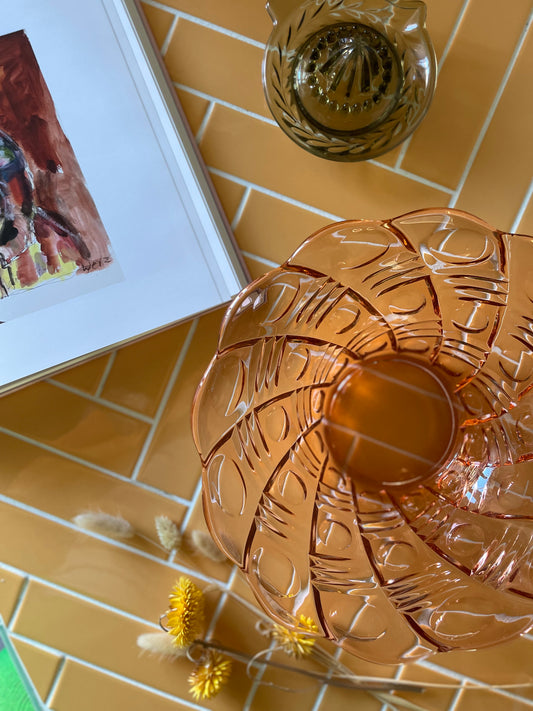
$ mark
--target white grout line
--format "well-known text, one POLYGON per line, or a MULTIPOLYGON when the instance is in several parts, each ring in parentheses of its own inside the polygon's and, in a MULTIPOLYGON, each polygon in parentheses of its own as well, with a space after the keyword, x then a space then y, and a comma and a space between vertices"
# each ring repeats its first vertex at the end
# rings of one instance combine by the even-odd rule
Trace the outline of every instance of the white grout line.
POLYGON ((79 397, 125 415, 133 419, 141 421, 148 424, 152 424, 153 419, 150 417, 126 407, 102 398, 61 382, 60 382, 50 378, 46 380, 46 382, 58 388, 71 393, 79 397))
POLYGON ((405 177, 413 181, 440 191, 452 195, 454 191, 447 187, 411 172, 398 167, 392 166, 379 162, 379 160, 374 160, 373 159, 365 161, 387 171, 400 176, 405 177))
POLYGON ((268 259, 247 251, 241 250, 243 256, 253 259, 271 268, 279 268, 280 264, 268 259))
POLYGON ((183 498, 143 482, 133 481, 127 476, 118 473, 82 458, 41 442, 22 434, 4 427, 0 425, 0 432, 35 447, 51 453, 57 456, 82 466, 88 469, 110 477, 122 482, 150 492, 166 499, 184 506, 188 506, 190 502, 183 498))
MULTIPOLYGON (((313 705, 309 711, 318 711, 322 703, 325 694, 329 687, 328 684, 323 683, 318 691, 317 696, 313 705)), ((335 652, 333 656, 338 661, 343 651, 341 647, 338 647, 335 652)))
POLYGON ((214 174, 225 178, 245 187, 250 187, 256 191, 291 205, 305 210, 326 218, 333 222, 342 220, 346 218, 320 209, 287 196, 283 194, 239 177, 222 170, 208 166, 209 171, 214 174))
POLYGON ((516 215, 512 225, 509 232, 515 233, 519 230, 519 226, 521 221, 528 206, 533 196, 533 178, 528 188, 525 195, 521 205, 516 215))
MULTIPOLYGON (((210 106, 207 111, 197 135, 197 141, 200 141, 208 121, 215 106, 218 105, 228 108, 234 111, 273 126, 278 126, 275 120, 265 116, 248 110, 244 108, 190 87, 190 86, 175 82, 174 85, 177 89, 183 90, 210 102, 210 106)), ((408 178, 413 181, 444 192, 448 194, 453 194, 453 190, 447 187, 411 172, 395 166, 391 166, 376 160, 367 160, 366 162, 380 168, 399 176, 408 178)), ((247 183, 248 188, 253 184, 247 183)), ((315 210, 316 212, 316 208, 307 208, 315 210)))
POLYGON ((21 585, 17 599, 13 609, 8 623, 7 624, 7 629, 11 632, 16 621, 21 608, 24 602, 24 600, 30 582, 30 578, 28 574, 24 573, 25 576, 21 585))
POLYGON ((100 381, 94 394, 96 397, 100 397, 102 393, 106 383, 109 375, 115 362, 117 354, 116 350, 111 352, 101 377, 100 381))
POLYGON ((164 4, 155 0, 143 0, 146 4, 172 14, 178 18, 182 18, 196 24, 210 29, 261 49, 265 50, 266 44, 242 34, 185 12, 171 8, 164 4))
MULTIPOLYGON (((437 69, 437 79, 441 71, 457 33, 462 22, 470 0, 464 0, 463 4, 459 12, 441 56, 438 62, 437 69)), ((395 169, 400 169, 402 163, 413 137, 411 135, 403 144, 395 164, 395 169)))
POLYGON ((173 84, 175 88, 192 94, 193 95, 213 103, 219 105, 273 126, 278 127, 277 122, 271 117, 248 110, 241 106, 232 103, 202 91, 178 82, 174 82, 173 84))
POLYGON ((182 534, 186 531, 191 517, 196 504, 198 500, 201 496, 202 488, 202 475, 200 475, 196 485, 195 490, 192 496, 189 504, 188 509, 184 515, 180 526, 180 530, 182 534))
POLYGON ((158 623, 144 618, 87 595, 33 574, 29 574, 21 569, 0 561, 0 569, 5 569, 17 575, 24 574, 26 577, 22 586, 17 603, 17 605, 10 618, 8 629, 12 632, 21 605, 22 599, 30 582, 34 582, 40 584, 64 595, 79 599, 92 605, 140 624, 159 630, 160 628, 158 623))
POLYGON ((250 186, 246 187, 240 202, 234 215, 231 224, 232 231, 235 231, 246 207, 246 205, 251 194, 252 190, 250 186))
MULTIPOLYGON (((205 582, 213 582, 212 578, 196 570, 172 561, 172 562, 163 557, 158 557, 141 549, 129 545, 119 540, 110 538, 95 532, 80 528, 76 524, 30 505, 24 503, 0 493, 0 502, 31 514, 37 517, 61 526, 70 530, 90 537, 103 542, 111 546, 140 557, 172 570, 197 577, 205 582)), ((0 560, 0 569, 3 563, 0 560)))
POLYGON ((160 49, 161 55, 164 57, 167 51, 175 30, 177 26, 179 20, 179 16, 176 14, 174 17, 170 27, 160 49))
MULTIPOLYGON (((64 652, 50 645, 43 643, 21 634, 13 633, 13 638, 33 646, 47 653, 57 655, 65 658, 65 661, 71 661, 89 669, 93 670, 124 683, 149 692, 153 694, 172 701, 192 709, 196 709, 199 711, 205 711, 205 707, 199 705, 185 698, 179 697, 146 684, 135 679, 110 670, 78 657, 64 652)), ((47 700, 48 705, 52 702, 47 700)))
POLYGON ((136 480, 145 460, 147 454, 169 400, 171 394, 188 351, 198 324, 198 320, 196 317, 192 322, 164 391, 150 429, 133 470, 131 477, 132 482, 136 480))
POLYGON ((62 673, 66 663, 67 659, 66 655, 62 655, 60 659, 55 673, 48 693, 44 701, 45 705, 49 708, 58 687, 61 679, 62 673))
MULTIPOLYGON (((250 689, 250 690, 243 704, 242 711, 251 711, 251 706, 258 690, 262 684, 262 679, 267 668, 266 663, 260 667, 256 669, 250 689)), ((269 647, 271 650, 277 646, 276 640, 271 640, 269 647)), ((266 655, 266 659, 271 659, 271 653, 266 655)))
POLYGON ((199 144, 202 138, 208 123, 214 110, 215 102, 212 100, 206 110, 201 122, 200 126, 195 136, 196 143, 199 144))
POLYGON ((449 703, 447 711, 456 711, 458 704, 461 699, 463 691, 465 685, 464 681, 457 690, 449 703))
POLYGON ((524 43, 533 18, 533 11, 531 11, 518 40, 501 82, 491 105, 485 120, 470 154, 459 182, 448 205, 451 209, 455 206, 465 184, 471 169, 477 156, 498 106, 510 76, 513 70, 524 43))
POLYGON ((492 683, 488 683, 474 677, 470 676, 464 674, 448 668, 439 666, 437 663, 429 661, 429 658, 416 663, 419 667, 427 669, 443 676, 447 676, 462 684, 468 683, 469 687, 475 687, 475 689, 488 691, 502 695, 515 701, 520 701, 533 707, 533 700, 514 693, 507 689, 498 689, 496 682, 492 683))

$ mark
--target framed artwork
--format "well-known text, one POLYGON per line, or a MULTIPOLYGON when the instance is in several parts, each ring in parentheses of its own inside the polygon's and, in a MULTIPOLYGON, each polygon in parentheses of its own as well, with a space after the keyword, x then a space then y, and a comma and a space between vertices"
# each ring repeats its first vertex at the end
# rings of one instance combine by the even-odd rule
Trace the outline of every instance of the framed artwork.
POLYGON ((19 0, 3 10, 0 43, 0 331, 4 345, 0 357, 0 393, 73 363, 227 302, 249 280, 177 101, 144 25, 136 0, 93 0, 79 4, 68 0, 19 0))

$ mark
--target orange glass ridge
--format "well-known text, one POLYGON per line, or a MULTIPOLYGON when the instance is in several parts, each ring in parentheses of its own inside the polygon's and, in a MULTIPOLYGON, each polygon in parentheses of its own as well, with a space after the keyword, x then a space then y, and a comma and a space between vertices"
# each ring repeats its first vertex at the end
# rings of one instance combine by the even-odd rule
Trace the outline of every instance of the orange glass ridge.
POLYGON ((515 637, 533 626, 532 501, 528 490, 533 454, 532 401, 533 367, 533 238, 498 231, 467 213, 447 208, 419 210, 387 221, 360 220, 331 224, 311 236, 285 263, 246 287, 227 310, 217 351, 199 386, 193 409, 193 435, 203 463, 203 498, 206 520, 218 545, 244 572, 259 602, 274 619, 294 628, 301 614, 316 621, 322 635, 368 661, 394 664, 445 651, 481 648, 515 637))

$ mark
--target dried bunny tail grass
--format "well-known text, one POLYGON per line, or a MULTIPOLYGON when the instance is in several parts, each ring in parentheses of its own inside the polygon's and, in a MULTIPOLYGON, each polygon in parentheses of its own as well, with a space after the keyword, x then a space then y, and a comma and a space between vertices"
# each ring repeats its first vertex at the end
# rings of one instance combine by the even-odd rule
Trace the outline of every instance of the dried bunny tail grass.
POLYGON ((143 633, 137 639, 137 646, 143 650, 156 655, 163 657, 177 658, 186 656, 187 648, 180 648, 176 646, 172 637, 167 632, 143 633))
POLYGON ((201 530, 193 530, 190 535, 190 544, 194 551, 206 557, 215 562, 224 562, 227 560, 225 555, 217 546, 211 537, 209 533, 201 530))
POLYGON ((88 512, 76 515, 72 521, 80 528, 112 538, 117 539, 128 539, 135 536, 135 528, 127 521, 121 517, 99 512, 88 512))
POLYGON ((180 548, 182 540, 182 535, 177 526, 170 518, 165 515, 159 515, 155 517, 155 526, 158 537, 161 544, 166 550, 170 552, 180 548))

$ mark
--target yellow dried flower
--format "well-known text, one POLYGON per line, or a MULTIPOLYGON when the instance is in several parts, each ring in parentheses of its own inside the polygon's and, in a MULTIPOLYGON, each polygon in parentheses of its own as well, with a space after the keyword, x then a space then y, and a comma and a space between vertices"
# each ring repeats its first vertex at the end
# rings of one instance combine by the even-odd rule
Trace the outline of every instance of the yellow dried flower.
POLYGON ((319 630, 313 619, 302 614, 298 620, 298 630, 289 629, 279 624, 274 624, 272 629, 271 636, 278 644, 282 650, 291 656, 298 658, 309 655, 314 647, 315 642, 315 638, 309 635, 317 634, 319 630))
POLYGON ((166 614, 166 628, 169 633, 174 636, 176 647, 188 647, 201 634, 204 620, 204 597, 203 592, 188 578, 182 576, 173 588, 169 597, 170 601, 170 608, 166 614))
POLYGON ((228 680, 231 673, 232 664, 230 660, 217 651, 212 650, 208 650, 202 662, 198 664, 188 679, 190 687, 190 693, 194 696, 195 700, 209 699, 218 694, 221 688, 228 680))

